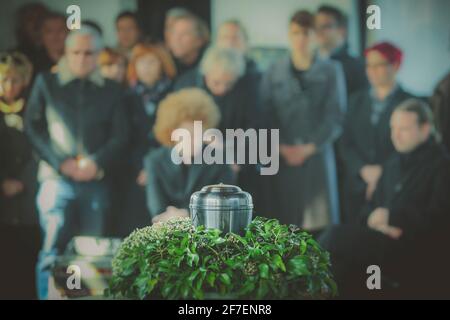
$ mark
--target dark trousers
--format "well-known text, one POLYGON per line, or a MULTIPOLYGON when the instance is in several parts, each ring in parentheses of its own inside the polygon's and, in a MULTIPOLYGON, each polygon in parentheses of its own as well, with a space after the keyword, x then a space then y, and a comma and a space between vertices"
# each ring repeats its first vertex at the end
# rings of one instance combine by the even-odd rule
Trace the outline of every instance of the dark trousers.
POLYGON ((318 240, 322 247, 330 253, 333 274, 338 285, 341 299, 399 298, 404 299, 450 298, 448 287, 450 278, 449 273, 450 263, 448 255, 443 254, 449 242, 448 232, 444 233, 438 231, 412 239, 394 240, 381 233, 359 225, 342 225, 331 227, 323 232, 318 240), (368 272, 367 268, 372 265, 380 266, 381 275, 381 290, 369 290, 367 286, 367 280, 374 273, 368 272))
POLYGON ((41 299, 48 299, 48 283, 51 267, 54 262, 57 255, 61 254, 72 237, 80 235, 91 236, 102 236, 104 232, 105 219, 108 208, 109 198, 107 185, 103 182, 96 182, 79 183, 60 178, 42 181, 37 197, 37 204, 39 212, 40 223, 43 233, 43 244, 40 252, 36 269, 37 275, 37 281, 38 297, 41 299))

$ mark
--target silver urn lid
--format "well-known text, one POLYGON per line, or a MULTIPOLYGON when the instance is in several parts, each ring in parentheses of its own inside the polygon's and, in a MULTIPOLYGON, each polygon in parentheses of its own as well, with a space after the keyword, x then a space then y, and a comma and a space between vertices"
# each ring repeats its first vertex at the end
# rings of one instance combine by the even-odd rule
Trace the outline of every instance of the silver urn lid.
POLYGON ((190 199, 190 209, 224 210, 242 210, 253 209, 253 204, 251 195, 247 192, 243 191, 240 187, 232 185, 228 185, 220 183, 220 184, 206 186, 201 189, 201 191, 195 192, 190 199))

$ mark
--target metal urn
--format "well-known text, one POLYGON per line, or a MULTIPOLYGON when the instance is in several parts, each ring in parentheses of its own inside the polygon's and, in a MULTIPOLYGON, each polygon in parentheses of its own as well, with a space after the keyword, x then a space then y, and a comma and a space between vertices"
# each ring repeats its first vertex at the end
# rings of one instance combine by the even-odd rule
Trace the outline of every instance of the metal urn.
POLYGON ((250 223, 252 219, 253 204, 251 195, 237 186, 221 184, 204 186, 200 191, 193 193, 190 199, 190 216, 195 226, 203 225, 208 228, 216 228, 226 233, 231 232, 242 235, 245 229, 250 223))

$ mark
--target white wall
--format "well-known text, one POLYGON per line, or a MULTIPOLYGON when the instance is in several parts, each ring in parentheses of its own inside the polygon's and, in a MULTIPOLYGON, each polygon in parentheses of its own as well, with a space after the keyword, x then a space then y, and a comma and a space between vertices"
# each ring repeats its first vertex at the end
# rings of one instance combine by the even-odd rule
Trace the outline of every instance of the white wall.
POLYGON ((212 0, 212 28, 214 32, 218 25, 228 19, 233 18, 239 19, 248 31, 252 46, 279 47, 286 47, 288 42, 287 33, 289 19, 296 10, 303 9, 314 11, 322 4, 330 4, 339 8, 345 12, 349 17, 349 39, 351 51, 357 54, 359 43, 358 17, 354 0, 326 0, 322 1, 312 0, 212 0))
POLYGON ((441 78, 450 71, 450 1, 446 0, 374 0, 373 3, 379 5, 381 9, 381 30, 368 31, 368 45, 377 41, 388 40, 394 42, 404 51, 405 56, 404 63, 399 75, 401 81, 407 89, 418 95, 428 96, 441 78))
POLYGON ((90 19, 95 21, 102 27, 106 44, 111 45, 115 45, 115 30, 114 23, 116 15, 123 10, 135 10, 137 5, 135 0, 38 0, 13 0, 15 1, 8 0, 8 5, 3 5, 0 14, 0 50, 4 50, 13 47, 15 44, 14 25, 15 27, 14 17, 15 11, 24 4, 31 2, 40 2, 48 6, 49 8, 60 12, 66 15, 66 10, 69 5, 74 4, 79 5, 81 10, 81 19, 90 19))

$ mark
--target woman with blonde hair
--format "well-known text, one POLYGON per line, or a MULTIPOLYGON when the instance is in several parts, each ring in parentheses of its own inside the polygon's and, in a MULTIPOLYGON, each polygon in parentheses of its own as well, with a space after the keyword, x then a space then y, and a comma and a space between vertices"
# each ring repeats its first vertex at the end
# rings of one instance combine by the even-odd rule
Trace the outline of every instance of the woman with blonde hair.
MULTIPOLYGON (((211 97, 203 89, 192 88, 181 90, 168 96, 159 104, 154 131, 157 140, 161 143, 162 147, 155 151, 148 154, 145 160, 145 169, 147 173, 147 199, 148 207, 154 222, 163 221, 175 216, 187 216, 190 197, 192 193, 199 190, 206 185, 222 183, 229 184, 234 183, 235 178, 229 165, 221 164, 195 164, 186 157, 193 158, 204 150, 205 145, 194 143, 194 134, 199 134, 194 129, 194 121, 201 121, 203 130, 215 128, 220 120, 220 111, 211 97), (177 129, 183 129, 190 133, 191 146, 186 146, 183 140, 183 149, 191 147, 190 155, 182 154, 183 160, 182 164, 176 164, 172 158, 172 148, 181 146, 177 141, 172 141, 172 133, 177 129)), ((176 150, 179 154, 182 150, 176 150)))
POLYGON ((20 299, 31 299, 35 298, 32 285, 34 273, 33 267, 37 256, 39 241, 39 230, 34 199, 37 187, 36 175, 37 164, 32 155, 32 149, 24 130, 24 114, 28 89, 32 75, 33 68, 27 57, 19 52, 5 52, 0 54, 0 230, 0 243, 8 245, 0 248, 8 265, 0 266, 0 276, 7 275, 7 279, 0 279, 3 288, 8 288, 8 292, 0 292, 0 298, 7 293, 9 298, 20 299))

